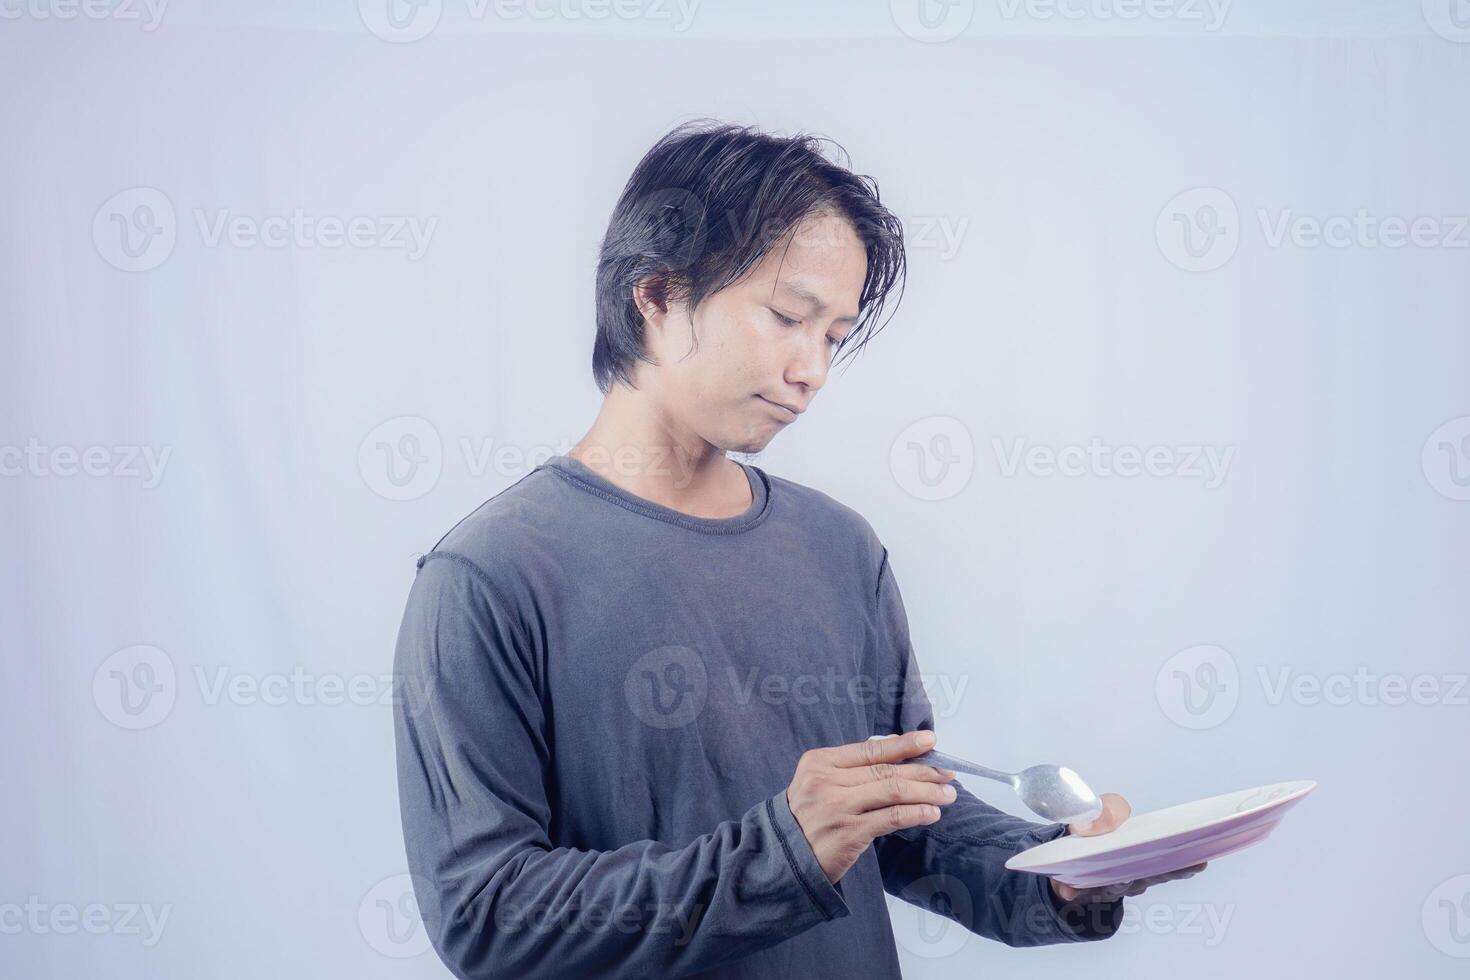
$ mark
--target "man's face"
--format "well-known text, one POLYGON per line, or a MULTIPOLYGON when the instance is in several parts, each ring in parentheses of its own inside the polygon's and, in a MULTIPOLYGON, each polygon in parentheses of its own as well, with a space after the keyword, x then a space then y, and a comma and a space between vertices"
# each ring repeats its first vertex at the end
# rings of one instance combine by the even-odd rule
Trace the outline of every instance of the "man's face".
POLYGON ((836 347, 855 324, 867 267, 865 248, 849 221, 833 214, 808 216, 787 240, 772 247, 746 278, 708 297, 694 315, 692 329, 699 342, 691 353, 691 321, 683 303, 675 303, 648 323, 645 335, 649 353, 659 362, 655 370, 641 364, 648 389, 667 416, 666 423, 697 436, 719 449, 749 453, 758 451, 797 417, 777 404, 805 411, 826 380, 836 347))

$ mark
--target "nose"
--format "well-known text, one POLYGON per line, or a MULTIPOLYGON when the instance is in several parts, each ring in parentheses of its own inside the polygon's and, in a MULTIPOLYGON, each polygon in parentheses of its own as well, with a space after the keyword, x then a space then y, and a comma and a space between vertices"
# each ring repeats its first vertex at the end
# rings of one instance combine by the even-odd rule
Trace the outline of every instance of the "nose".
POLYGON ((785 379, 788 383, 801 386, 807 390, 809 397, 824 386, 830 364, 831 358, 824 334, 819 334, 815 340, 805 337, 797 344, 785 373, 785 379))

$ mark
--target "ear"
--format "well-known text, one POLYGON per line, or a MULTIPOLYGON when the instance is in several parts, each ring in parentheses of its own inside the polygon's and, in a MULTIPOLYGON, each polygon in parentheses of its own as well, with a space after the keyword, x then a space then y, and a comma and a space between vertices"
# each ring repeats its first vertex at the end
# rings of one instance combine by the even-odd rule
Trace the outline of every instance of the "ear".
POLYGON ((648 325, 657 331, 661 331, 669 310, 665 286, 659 276, 648 276, 633 285, 633 298, 635 305, 648 325))

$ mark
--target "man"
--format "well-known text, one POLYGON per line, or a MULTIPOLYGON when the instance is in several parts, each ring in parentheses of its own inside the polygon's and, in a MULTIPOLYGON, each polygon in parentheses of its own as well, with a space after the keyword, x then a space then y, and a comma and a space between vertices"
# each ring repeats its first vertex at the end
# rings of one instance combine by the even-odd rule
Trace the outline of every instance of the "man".
POLYGON ((425 927, 441 957, 459 977, 899 977, 899 966, 884 893, 924 901, 977 933, 1016 946, 1100 939, 1117 931, 1122 898, 1162 878, 1086 892, 1002 867, 1011 854, 1065 833, 1105 833, 1129 814, 1116 794, 1092 827, 1035 824, 1001 813, 952 782, 953 773, 903 761, 934 745, 933 720, 910 645, 905 612, 888 552, 863 517, 823 494, 725 456, 759 451, 811 406, 839 352, 865 345, 904 269, 901 223, 880 204, 876 184, 826 159, 812 137, 778 138, 739 127, 699 122, 668 133, 637 166, 612 216, 599 263, 594 376, 606 400, 584 438, 478 507, 421 558, 398 640, 396 671, 408 692, 395 715, 401 804, 408 858, 425 927))

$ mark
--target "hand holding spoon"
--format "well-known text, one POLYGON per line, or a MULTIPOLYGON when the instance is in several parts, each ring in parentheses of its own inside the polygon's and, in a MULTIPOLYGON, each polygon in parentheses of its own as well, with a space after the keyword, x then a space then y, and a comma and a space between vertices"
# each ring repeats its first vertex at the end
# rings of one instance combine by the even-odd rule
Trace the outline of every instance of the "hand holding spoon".
MULTIPOLYGON (((1048 821, 1068 824, 1093 822, 1103 813, 1103 804, 1095 792, 1070 768, 1049 764, 1032 766, 1018 773, 1008 773, 988 768, 955 756, 932 750, 905 760, 909 763, 923 764, 985 777, 1010 785, 1024 805, 1048 821)), ((870 740, 887 738, 894 736, 875 735, 870 740)))

